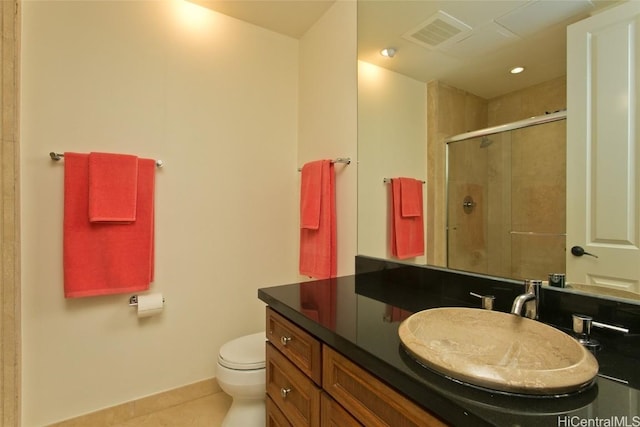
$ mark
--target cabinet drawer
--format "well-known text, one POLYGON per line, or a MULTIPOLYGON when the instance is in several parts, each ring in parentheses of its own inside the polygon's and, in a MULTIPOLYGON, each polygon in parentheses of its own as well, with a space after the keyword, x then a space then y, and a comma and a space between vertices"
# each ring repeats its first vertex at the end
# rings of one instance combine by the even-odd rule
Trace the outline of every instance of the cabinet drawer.
POLYGON ((266 382, 267 394, 279 408, 293 426, 303 426, 320 427, 320 389, 271 344, 266 343, 266 382))
POLYGON ((338 403, 325 393, 322 393, 321 400, 321 423, 322 427, 362 427, 362 425, 354 418, 338 403))
POLYGON ((266 398, 266 427, 292 427, 278 407, 272 400, 268 395, 266 398))
POLYGON ((299 369, 313 380, 316 384, 321 385, 321 342, 268 307, 266 308, 266 326, 267 338, 277 349, 294 363, 299 369))
POLYGON ((324 344, 323 349, 323 388, 338 402, 360 422, 367 427, 390 426, 441 427, 446 425, 432 414, 426 411, 385 384, 372 375, 329 347, 324 344))

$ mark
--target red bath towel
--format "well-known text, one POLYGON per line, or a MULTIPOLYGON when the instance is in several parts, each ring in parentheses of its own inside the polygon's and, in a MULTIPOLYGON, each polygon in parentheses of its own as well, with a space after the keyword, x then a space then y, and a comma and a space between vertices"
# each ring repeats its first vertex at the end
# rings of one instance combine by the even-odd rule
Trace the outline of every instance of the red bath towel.
POLYGON ((394 178, 392 181, 392 215, 391 250, 393 255, 400 259, 404 259, 419 256, 424 254, 424 230, 423 211, 422 182, 411 178, 394 178), (414 211, 408 211, 412 215, 416 213, 420 214, 415 216, 406 216, 402 214, 403 199, 407 198, 407 205, 416 207, 414 211))
POLYGON ((65 153, 64 224, 63 264, 64 268, 64 293, 67 298, 94 296, 147 290, 153 278, 154 256, 154 199, 155 161, 151 159, 138 159, 137 196, 136 221, 129 223, 91 223, 88 216, 89 194, 88 175, 89 177, 88 154, 65 153))
POLYGON ((317 229, 305 227, 314 227, 313 222, 305 222, 301 216, 299 270, 300 274, 319 279, 335 277, 337 273, 337 258, 335 194, 335 175, 334 166, 329 159, 306 164, 302 169, 301 183, 316 182, 320 185, 313 185, 301 186, 301 215, 313 215, 308 206, 316 206, 319 211, 319 220, 317 229), (314 176, 304 176, 308 174, 317 174, 314 176), (310 199, 314 202, 303 202, 310 199))
POLYGON ((105 153, 89 153, 89 218, 91 222, 131 222, 136 220, 137 187, 138 171, 138 157, 132 155, 105 153))

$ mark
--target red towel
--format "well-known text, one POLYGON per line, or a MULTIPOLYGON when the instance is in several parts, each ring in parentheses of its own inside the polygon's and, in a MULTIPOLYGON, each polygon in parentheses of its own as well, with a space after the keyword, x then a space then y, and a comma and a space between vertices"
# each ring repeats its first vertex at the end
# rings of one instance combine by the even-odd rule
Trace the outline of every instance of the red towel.
POLYGON ((317 161, 304 164, 301 173, 301 187, 300 216, 301 220, 300 227, 307 229, 318 230, 320 223, 320 215, 321 211, 320 207, 322 184, 322 173, 323 161, 317 161))
POLYGON ((89 153, 89 221, 94 222, 131 222, 136 220, 137 181, 138 175, 138 157, 131 155, 104 153, 89 153))
POLYGON ((70 298, 103 295, 147 290, 154 274, 154 197, 155 161, 151 159, 138 159, 138 175, 136 221, 131 223, 91 223, 88 218, 89 190, 88 180, 89 170, 87 154, 65 153, 64 204, 64 238, 63 253, 65 297, 70 298))
POLYGON ((301 186, 301 214, 303 210, 303 202, 309 198, 318 199, 312 203, 308 203, 304 206, 309 206, 317 203, 320 209, 318 229, 307 228, 303 225, 309 225, 301 217, 299 269, 300 274, 319 279, 324 279, 336 276, 337 272, 335 191, 335 175, 334 166, 330 160, 321 160, 313 163, 320 163, 320 168, 313 164, 308 167, 303 167, 302 172, 301 182, 319 182, 319 186, 301 186), (320 177, 304 177, 309 173, 320 174, 320 177))
POLYGON ((422 216, 423 208, 422 191, 423 183, 419 180, 408 178, 397 178, 400 182, 401 198, 401 215, 404 217, 415 217, 422 216))
POLYGON ((392 254, 400 259, 404 259, 419 256, 424 254, 424 224, 422 210, 423 203, 422 190, 422 182, 408 178, 394 178, 392 181, 392 219, 391 248, 392 254), (419 206, 420 215, 416 216, 402 216, 402 201, 405 197, 413 199, 408 204, 419 206), (411 185, 402 186, 404 180, 418 181, 416 182, 421 185, 411 185))

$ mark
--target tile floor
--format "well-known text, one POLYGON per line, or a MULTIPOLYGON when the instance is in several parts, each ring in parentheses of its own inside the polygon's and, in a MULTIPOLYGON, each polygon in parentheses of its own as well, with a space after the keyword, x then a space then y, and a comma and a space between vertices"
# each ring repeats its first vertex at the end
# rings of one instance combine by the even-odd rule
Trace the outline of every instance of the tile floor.
POLYGON ((113 424, 113 427, 209 427, 219 427, 231 403, 231 398, 223 392, 219 392, 210 395, 146 415, 131 419, 123 423, 113 424))

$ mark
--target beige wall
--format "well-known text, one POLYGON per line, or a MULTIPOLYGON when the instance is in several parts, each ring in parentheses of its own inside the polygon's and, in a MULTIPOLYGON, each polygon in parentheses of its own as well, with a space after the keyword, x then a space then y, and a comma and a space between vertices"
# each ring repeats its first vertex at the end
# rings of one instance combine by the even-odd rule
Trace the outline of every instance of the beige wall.
POLYGON ((566 109, 566 77, 563 76, 558 78, 545 82, 489 100, 487 126, 493 126, 524 119, 531 117, 566 109))
MULTIPOLYGON (((264 306, 257 298, 256 288, 297 281, 299 162, 319 156, 355 156, 355 2, 337 3, 300 42, 183 2, 28 2, 24 4, 23 25, 22 191, 23 285, 23 417, 25 426, 47 424, 215 376, 215 360, 219 346, 229 339, 264 328, 264 306), (51 151, 90 151, 94 150, 132 153, 164 160, 165 166, 156 173, 156 278, 150 290, 164 293, 167 305, 163 315, 139 321, 128 304, 128 294, 65 301, 62 292, 62 196, 64 164, 52 162, 46 154, 51 151), (192 22, 186 23, 178 6, 190 8, 192 22)), ((340 247, 339 274, 351 273, 355 251, 355 163, 338 178, 340 247)))
MULTIPOLYGON (((359 133, 358 210, 358 253, 385 258, 391 258, 390 243, 390 185, 383 183, 383 179, 402 176, 425 180, 426 160, 426 144, 425 105, 426 84, 375 65, 360 61, 358 65, 358 123, 359 133)), ((408 261, 425 264, 426 255, 408 261)))

